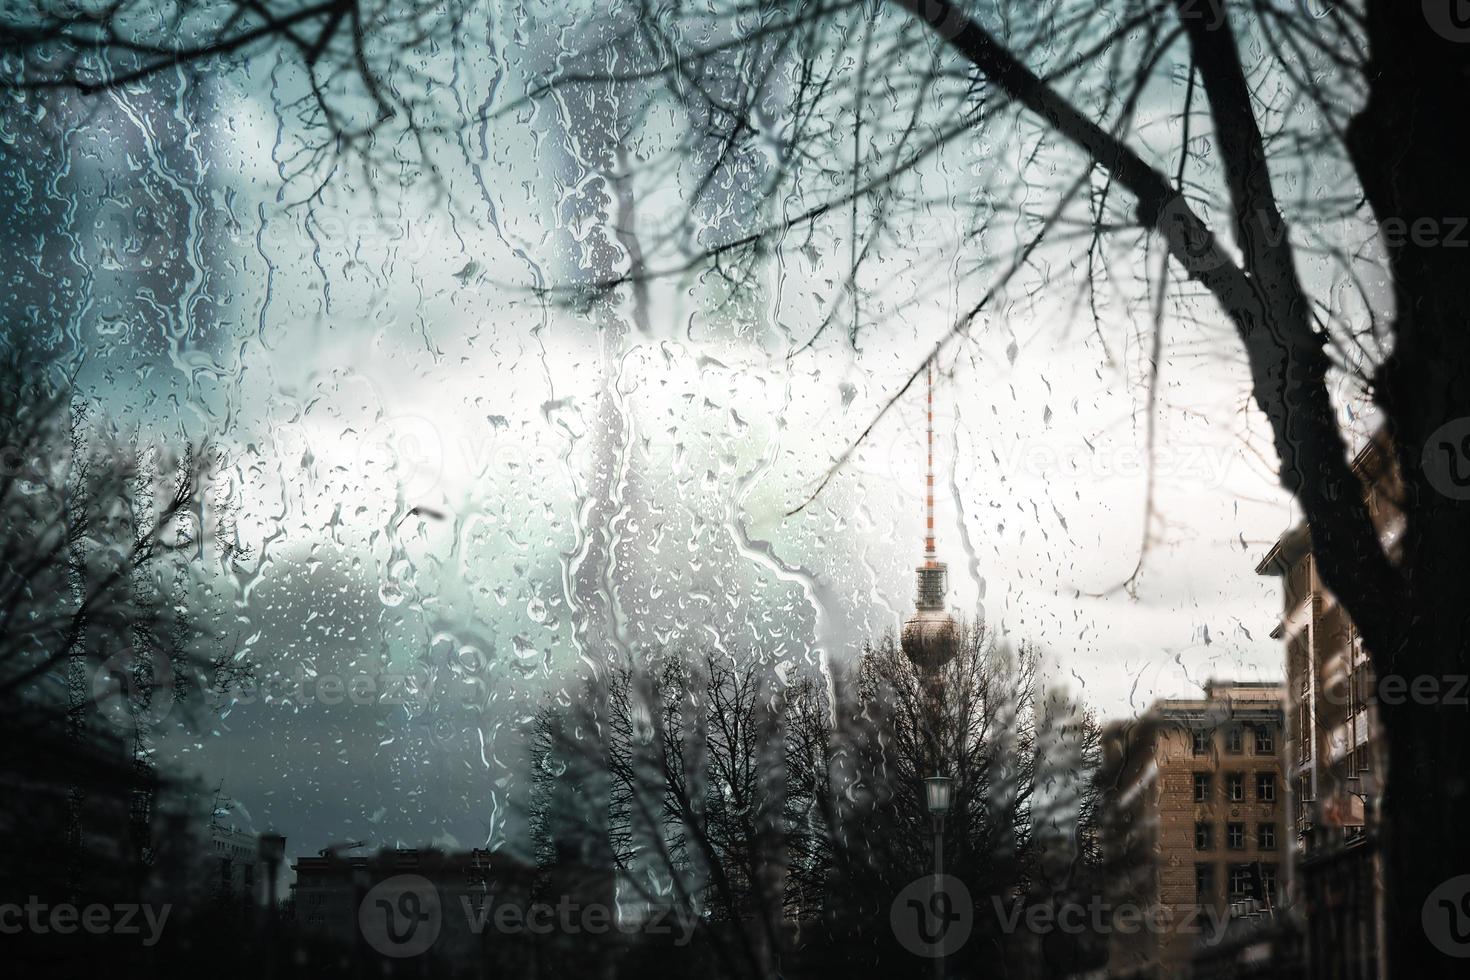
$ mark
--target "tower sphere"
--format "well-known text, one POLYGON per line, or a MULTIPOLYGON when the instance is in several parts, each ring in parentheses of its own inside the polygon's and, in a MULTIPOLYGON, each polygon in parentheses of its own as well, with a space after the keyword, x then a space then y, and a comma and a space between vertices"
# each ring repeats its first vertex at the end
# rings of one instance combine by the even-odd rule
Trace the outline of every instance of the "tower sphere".
POLYGON ((915 611, 904 624, 901 633, 901 648, 919 672, 928 673, 936 671, 952 660, 957 655, 959 644, 959 629, 955 619, 943 608, 946 590, 947 569, 941 562, 927 562, 916 570, 918 589, 915 611))
POLYGON ((953 617, 941 610, 917 610, 904 624, 901 637, 902 650, 919 671, 924 672, 938 670, 954 658, 958 650, 959 640, 958 627, 953 617))

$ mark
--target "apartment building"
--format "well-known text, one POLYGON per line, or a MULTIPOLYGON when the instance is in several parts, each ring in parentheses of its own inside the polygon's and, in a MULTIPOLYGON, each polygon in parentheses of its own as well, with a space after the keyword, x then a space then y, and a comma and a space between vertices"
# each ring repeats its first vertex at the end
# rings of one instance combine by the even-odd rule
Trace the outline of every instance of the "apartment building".
MULTIPOLYGON (((1285 533, 1258 564, 1257 573, 1281 577, 1285 610, 1272 635, 1284 642, 1287 685, 1287 771, 1293 803, 1290 839, 1293 854, 1295 897, 1305 916, 1307 975, 1312 980, 1370 980, 1388 975, 1384 961, 1382 865, 1377 842, 1377 806, 1384 780, 1386 760, 1375 698, 1378 684, 1367 653, 1349 617, 1319 578, 1308 529, 1301 525, 1285 533)), ((1374 522, 1390 550, 1400 531, 1399 485, 1387 447, 1375 440, 1354 461, 1374 522)))
POLYGON ((1138 719, 1111 723, 1104 731, 1104 852, 1115 873, 1109 907, 1145 924, 1138 928, 1110 928, 1108 976, 1120 978, 1171 978, 1188 976, 1198 947, 1219 941, 1231 918, 1279 916, 1286 887, 1287 800, 1283 778, 1283 687, 1278 683, 1210 680, 1202 698, 1159 700, 1138 719))

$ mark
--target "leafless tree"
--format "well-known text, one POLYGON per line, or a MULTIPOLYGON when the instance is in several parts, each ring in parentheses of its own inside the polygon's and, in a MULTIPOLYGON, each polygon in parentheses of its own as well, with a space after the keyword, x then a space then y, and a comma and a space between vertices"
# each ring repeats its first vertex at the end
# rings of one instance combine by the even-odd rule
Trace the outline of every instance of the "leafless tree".
MULTIPOLYGON (((84 891, 88 872, 79 862, 89 833, 127 837, 134 850, 127 876, 144 875, 152 858, 153 796, 160 780, 153 759, 155 727, 217 670, 229 674, 230 661, 209 648, 210 632, 184 600, 183 567, 201 543, 200 465, 188 451, 173 461, 109 437, 53 365, 14 344, 6 346, 0 366, 0 443, 5 449, 0 484, 0 732, 15 746, 0 762, 0 777, 10 787, 25 786, 28 805, 7 828, 7 854, 23 863, 27 852, 48 854, 53 866, 66 865, 68 895, 84 891), (114 803, 129 822, 126 832, 114 825, 86 827, 88 813, 115 825, 114 803)), ((26 887, 42 888, 34 876, 26 887)))
MULTIPOLYGON (((615 669, 598 687, 603 696, 543 710, 531 730, 537 785, 532 812, 544 863, 567 850, 556 834, 600 833, 606 840, 571 850, 605 854, 622 884, 648 905, 674 906, 741 975, 865 972, 903 955, 873 922, 885 922, 895 895, 930 866, 930 818, 924 807, 921 778, 931 735, 915 673, 890 639, 865 654, 858 674, 833 703, 825 686, 805 677, 785 684, 756 660, 662 658, 649 670, 615 669), (605 798, 591 805, 606 823, 556 811, 569 804, 558 785, 588 781, 601 775, 605 798), (843 765, 837 754, 850 753, 857 764, 843 765)), ((1047 901, 1097 887, 1098 856, 1091 844, 1096 795, 1097 727, 1086 712, 1065 699, 1042 697, 1034 655, 1013 658, 973 632, 948 674, 942 741, 953 762, 957 803, 946 834, 947 862, 982 901, 1047 901)), ((1016 976, 1036 975, 1024 937, 993 935, 975 946, 988 958, 1002 945, 1016 976)))
MULTIPOLYGON (((1014 167, 992 166, 966 206, 973 216, 952 245, 962 258, 944 271, 975 283, 977 299, 933 350, 915 359, 910 384, 930 357, 965 339, 980 314, 1025 272, 1057 288, 1043 255, 1087 265, 1077 300, 1105 344, 1106 317, 1095 315, 1106 290, 1140 307, 1151 450, 1166 322, 1195 326, 1194 349, 1235 357, 1198 311, 1209 301, 1230 326, 1250 379, 1250 398, 1269 425, 1281 481, 1305 514, 1320 575, 1360 628, 1378 674, 1447 679, 1465 674, 1466 620, 1453 614, 1466 600, 1462 559, 1470 533, 1470 494, 1463 493, 1470 345, 1462 325, 1470 305, 1463 216, 1470 215, 1470 187, 1456 172, 1467 148, 1463 128, 1451 125, 1470 64, 1467 32, 1443 2, 1202 0, 1024 3, 1001 0, 749 5, 733 2, 646 7, 647 57, 631 74, 663 78, 679 99, 707 107, 710 129, 688 137, 757 159, 764 144, 780 148, 749 189, 783 205, 766 227, 709 245, 648 275, 714 267, 743 283, 776 241, 846 242, 848 308, 822 321, 864 329, 861 281, 867 260, 919 244, 936 199, 923 177, 925 163, 946 147, 1004 148, 1014 167), (1405 487, 1402 534, 1382 541, 1367 511, 1336 398, 1340 386, 1356 387, 1378 407, 1405 487), (995 214, 1009 211, 1021 232, 998 261, 975 246, 995 214)), ((1457 826, 1470 794, 1470 711, 1440 701, 1381 705, 1389 744, 1385 813, 1392 963, 1406 973, 1441 962, 1419 922, 1420 909, 1447 869, 1470 868, 1470 844, 1457 826)), ((619 83, 624 75, 549 79, 548 86, 619 83)), ((1144 502, 1145 552, 1158 526, 1151 489, 1144 502)))
POLYGON ((742 975, 771 976, 779 956, 784 906, 782 874, 788 843, 801 836, 801 796, 782 784, 786 772, 780 702, 814 697, 810 681, 787 691, 778 690, 764 673, 709 656, 691 665, 670 656, 648 671, 616 667, 569 710, 546 708, 531 731, 538 786, 533 816, 540 836, 543 863, 565 848, 567 827, 579 827, 579 817, 555 811, 570 804, 554 784, 565 779, 599 786, 604 800, 582 799, 580 806, 606 806, 606 821, 594 824, 607 838, 576 850, 604 855, 622 883, 652 908, 673 908, 688 921, 708 922, 708 941, 727 953, 742 975))
POLYGON ((0 696, 14 699, 79 654, 94 668, 136 642, 152 649, 169 649, 174 625, 171 607, 141 581, 170 552, 190 547, 193 532, 187 529, 198 495, 194 463, 182 459, 161 499, 146 485, 158 471, 132 449, 98 440, 88 431, 88 409, 70 400, 68 388, 48 383, 43 374, 24 381, 21 372, 35 365, 6 364, 1 386, 6 461, 0 484, 4 530, 3 632, 0 636, 0 696))
MULTIPOLYGON (((828 858, 836 882, 861 882, 859 894, 890 895, 908 880, 904 873, 928 860, 928 815, 922 789, 936 752, 953 781, 953 808, 944 825, 945 866, 967 884, 979 909, 969 965, 979 976, 998 969, 1011 976, 1065 975, 1096 965, 1101 951, 1093 936, 1041 936, 997 933, 986 916, 999 906, 1086 902, 1101 891, 1105 870, 1096 837, 1101 796, 1095 778, 1100 760, 1100 729, 1086 705, 1046 685, 1040 654, 1026 646, 1013 651, 984 629, 963 627, 958 655, 941 670, 943 696, 937 715, 912 665, 889 637, 867 651, 861 662, 854 703, 839 715, 840 745, 858 756, 859 784, 832 796, 844 845, 828 858)), ((865 910, 869 916, 888 913, 882 904, 865 910)))
MULTIPOLYGON (((1463 491, 1470 370, 1470 287, 1462 222, 1470 212, 1470 186, 1458 171, 1470 140, 1459 118, 1470 49, 1451 0, 843 0, 724 0, 652 4, 636 0, 615 69, 560 71, 530 85, 522 106, 583 86, 640 85, 683 106, 690 130, 668 148, 699 163, 688 193, 698 199, 732 158, 747 160, 745 190, 764 204, 766 226, 722 236, 675 229, 661 243, 643 236, 641 279, 712 268, 743 289, 775 243, 843 246, 842 288, 812 338, 840 323, 852 338, 877 321, 870 297, 882 276, 959 276, 977 297, 938 347, 949 350, 1024 271, 1048 282, 1071 263, 1085 269, 1076 303, 1108 345, 1101 308, 1111 297, 1145 325, 1139 374, 1150 408, 1146 437, 1151 449, 1167 322, 1196 328, 1189 349, 1245 358, 1253 404, 1268 422, 1281 481, 1305 513, 1320 574, 1360 628, 1378 674, 1447 679, 1466 673, 1466 602, 1470 501, 1463 491), (1403 529, 1392 548, 1380 540, 1366 509, 1334 398, 1338 383, 1357 384, 1381 412, 1405 488, 1403 529), (923 178, 925 165, 948 147, 968 152, 977 165, 1002 146, 952 243, 956 263, 879 268, 930 233, 934 207, 956 205, 923 178), (1009 218, 1017 240, 999 253, 978 247, 998 214, 1009 218), (1231 343, 1211 331, 1206 302, 1230 325, 1231 343)), ((358 56, 375 23, 352 6, 265 3, 166 6, 218 18, 176 23, 177 46, 149 47, 115 18, 145 4, 104 5, 105 28, 81 5, 57 5, 38 17, 9 6, 1 23, 15 87, 66 86, 87 90, 144 71, 219 55, 243 57, 281 42, 310 68, 330 48, 371 95, 402 65, 358 56)), ((1458 824, 1470 798, 1470 711, 1443 703, 1382 705, 1391 761, 1384 803, 1394 969, 1442 965, 1418 921, 1419 910, 1446 870, 1470 868, 1470 842, 1458 824)), ((436 35, 430 6, 386 22, 419 40, 436 35)), ((326 132, 358 133, 314 95, 309 102, 326 132)), ((1158 523, 1150 491, 1143 502, 1145 552, 1158 523)), ((458 7, 449 5, 437 36, 452 37, 458 7)))
POLYGON ((324 187, 344 161, 357 164, 370 189, 405 161, 396 148, 398 136, 406 135, 419 151, 440 128, 440 79, 424 68, 426 51, 462 42, 457 28, 472 5, 466 0, 183 0, 161 4, 155 0, 107 0, 95 4, 70 0, 42 0, 36 3, 7 3, 0 7, 0 58, 6 59, 2 88, 23 91, 65 90, 87 95, 141 83, 168 72, 196 73, 225 64, 241 64, 269 50, 283 54, 290 96, 282 109, 317 137, 295 148, 286 164, 289 173, 324 187))

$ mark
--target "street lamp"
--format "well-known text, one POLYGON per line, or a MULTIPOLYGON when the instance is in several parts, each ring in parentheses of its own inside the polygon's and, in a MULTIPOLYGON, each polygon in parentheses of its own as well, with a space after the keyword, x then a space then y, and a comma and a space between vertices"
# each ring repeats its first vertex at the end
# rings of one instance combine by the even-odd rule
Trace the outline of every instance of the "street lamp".
POLYGON ((944 818, 951 809, 953 790, 953 779, 946 776, 934 776, 924 779, 925 787, 926 805, 933 822, 934 848, 934 871, 936 888, 939 888, 939 879, 943 872, 943 846, 942 831, 944 818))
POLYGON ((925 779, 926 802, 929 813, 937 820, 941 820, 950 811, 952 804, 953 778, 945 776, 933 776, 925 779))
MULTIPOLYGON (((934 875, 934 892, 936 896, 942 891, 943 859, 943 820, 952 807, 953 789, 953 778, 945 776, 936 775, 924 779, 926 804, 933 823, 934 875)), ((944 958, 942 953, 934 958, 934 975, 937 980, 944 980, 944 958)))

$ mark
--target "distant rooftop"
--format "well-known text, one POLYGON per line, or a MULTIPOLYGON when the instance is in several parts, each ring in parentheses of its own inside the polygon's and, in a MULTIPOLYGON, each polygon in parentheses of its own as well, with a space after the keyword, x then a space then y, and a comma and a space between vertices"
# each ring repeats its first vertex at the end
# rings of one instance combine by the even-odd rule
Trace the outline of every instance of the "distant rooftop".
POLYGON ((1269 691, 1273 693, 1278 693, 1284 689, 1284 681, 1246 680, 1236 680, 1211 678, 1203 685, 1206 697, 1214 696, 1217 691, 1228 693, 1235 690, 1250 692, 1269 691))
POLYGON ((1135 729, 1138 725, 1153 726, 1172 723, 1205 721, 1216 724, 1228 716, 1250 717, 1262 712, 1279 712, 1285 695, 1285 684, 1281 681, 1211 679, 1204 683, 1204 696, 1189 698, 1159 698, 1136 719, 1113 721, 1107 727, 1119 729, 1135 729))

